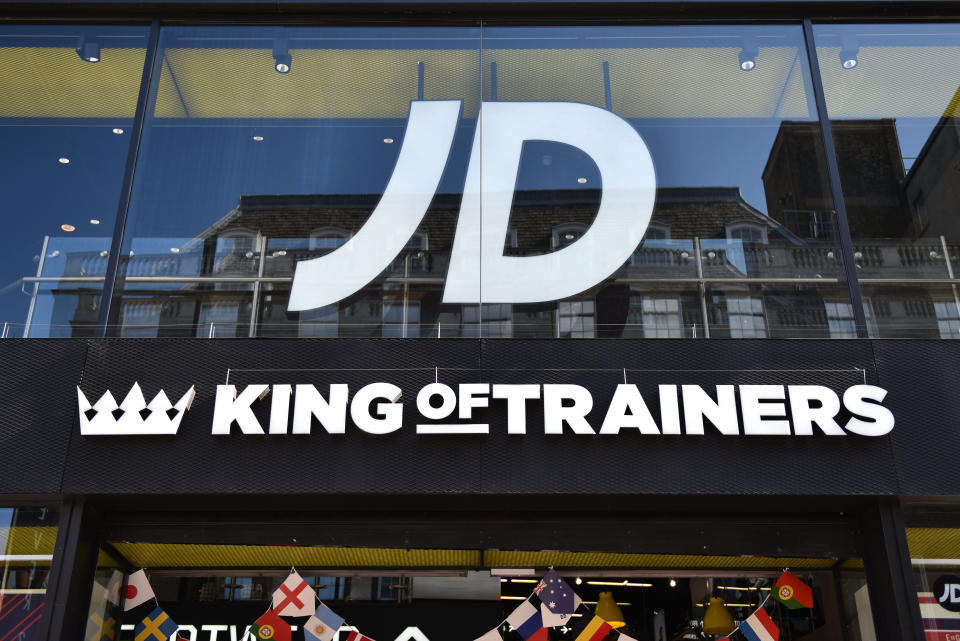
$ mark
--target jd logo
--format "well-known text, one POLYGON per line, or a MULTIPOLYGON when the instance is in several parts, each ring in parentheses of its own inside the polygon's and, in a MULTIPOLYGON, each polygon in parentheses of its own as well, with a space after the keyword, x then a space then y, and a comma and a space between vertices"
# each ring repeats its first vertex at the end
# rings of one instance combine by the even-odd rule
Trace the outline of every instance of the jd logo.
POLYGON ((935 582, 933 588, 933 594, 939 604, 946 609, 953 612, 960 612, 960 577, 953 575, 941 575, 935 582))
MULTIPOLYGON (((652 159, 640 135, 625 121, 610 111, 584 104, 560 102, 484 102, 478 119, 443 297, 443 303, 513 303, 552 301, 574 295, 595 285, 621 267, 641 241, 653 211, 655 180, 652 159), (599 170, 603 192, 593 225, 577 241, 557 251, 543 255, 519 257, 502 255, 523 142, 529 140, 554 141, 574 146, 590 156, 599 170)), ((462 101, 413 101, 411 105, 407 127, 397 164, 381 199, 364 226, 350 240, 330 254, 297 263, 288 310, 301 311, 327 305, 348 297, 371 281, 389 265, 418 227, 438 186, 450 153, 462 101)))

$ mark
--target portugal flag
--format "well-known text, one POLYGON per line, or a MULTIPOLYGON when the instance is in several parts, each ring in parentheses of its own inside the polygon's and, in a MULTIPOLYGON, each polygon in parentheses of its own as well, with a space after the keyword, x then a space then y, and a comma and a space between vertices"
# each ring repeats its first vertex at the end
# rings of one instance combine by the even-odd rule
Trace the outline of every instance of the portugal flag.
POLYGON ((772 594, 783 604, 790 609, 809 608, 813 608, 813 600, 812 591, 810 587, 787 570, 778 579, 772 594))
POLYGON ((257 620, 255 624, 251 625, 248 630, 251 636, 259 641, 291 641, 291 627, 272 610, 269 610, 257 620))

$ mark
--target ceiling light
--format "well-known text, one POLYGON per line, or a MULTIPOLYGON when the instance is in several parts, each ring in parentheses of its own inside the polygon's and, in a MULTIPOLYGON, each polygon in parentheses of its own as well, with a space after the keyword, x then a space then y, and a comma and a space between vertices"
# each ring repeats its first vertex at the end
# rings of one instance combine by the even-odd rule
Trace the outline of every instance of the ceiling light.
POLYGON ((124 133, 124 130, 121 128, 113 128, 112 131, 112 133, 119 135, 124 133))
POLYGON ((580 177, 576 179, 579 184, 584 184, 588 182, 586 177, 580 177))
POLYGON ((275 43, 273 50, 273 55, 275 62, 275 69, 278 73, 285 74, 290 72, 292 64, 292 58, 285 42, 280 41, 275 43))
POLYGON ((627 579, 622 581, 587 581, 587 585, 610 586, 642 587, 646 588, 652 587, 652 583, 640 582, 629 582, 627 579))
POLYGON ((175 253, 176 254, 180 253, 180 248, 176 247, 171 247, 170 250, 171 253, 175 253))
POLYGON ((757 47, 752 45, 745 45, 739 53, 738 56, 740 70, 747 71, 753 70, 756 66, 756 58, 759 52, 757 47))
POLYGON ((857 67, 859 63, 858 59, 859 47, 855 46, 844 46, 841 50, 840 55, 841 65, 843 69, 849 70, 857 67))
POLYGON ((582 579, 579 577, 578 576, 575 580, 575 583, 578 585, 582 584, 582 579))
POLYGON ((66 232, 72 232, 76 230, 75 226, 68 224, 61 224, 61 229, 66 232))
POLYGON ((669 585, 671 588, 675 588, 677 584, 677 583, 676 579, 672 578, 669 581, 669 585))
POLYGON ((391 144, 394 143, 394 139, 389 137, 383 139, 383 142, 387 144, 391 144))
POLYGON ((256 135, 252 137, 253 141, 260 142, 264 141, 264 137, 260 135, 256 135))
POLYGON ((86 41, 82 40, 76 51, 79 57, 86 62, 95 63, 100 61, 101 57, 101 50, 99 44, 94 41, 86 41))
POLYGON ((90 219, 89 222, 90 224, 95 225, 99 225, 101 221, 98 219, 90 219))
POLYGON ((66 157, 60 157, 58 160, 59 163, 64 164, 68 164, 70 163, 70 159, 66 157))

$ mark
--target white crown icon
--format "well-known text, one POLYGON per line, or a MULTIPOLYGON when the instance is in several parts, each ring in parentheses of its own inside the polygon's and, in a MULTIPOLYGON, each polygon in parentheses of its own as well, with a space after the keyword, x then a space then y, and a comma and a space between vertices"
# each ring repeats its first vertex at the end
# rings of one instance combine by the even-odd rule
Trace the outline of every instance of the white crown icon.
POLYGON ((177 433, 182 417, 191 406, 196 392, 192 385, 175 405, 171 403, 162 389, 149 404, 146 403, 139 384, 135 382, 123 401, 118 405, 110 391, 106 391, 96 404, 91 405, 81 390, 77 386, 81 434, 87 436, 126 435, 173 435, 177 433))

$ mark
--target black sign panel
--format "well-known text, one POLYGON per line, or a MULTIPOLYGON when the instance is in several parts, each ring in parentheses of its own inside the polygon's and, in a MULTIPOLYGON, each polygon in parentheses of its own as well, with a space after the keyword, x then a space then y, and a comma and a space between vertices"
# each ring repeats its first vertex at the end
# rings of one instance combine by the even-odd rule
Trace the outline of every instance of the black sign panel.
MULTIPOLYGON (((32 452, 30 475, 0 469, 0 491, 117 494, 669 494, 812 495, 897 494, 905 484, 915 493, 957 493, 930 465, 903 465, 933 451, 947 454, 960 446, 948 419, 960 412, 941 375, 892 366, 926 352, 944 369, 960 363, 958 348, 943 342, 668 340, 430 340, 426 339, 248 340, 111 340, 0 341, 0 356, 27 361, 52 351, 60 359, 83 352, 52 375, 17 389, 0 424, 6 452, 32 452), (636 384, 656 421, 660 422, 659 385, 698 385, 713 394, 717 385, 822 385, 837 392, 866 383, 888 390, 883 406, 891 409, 897 422, 888 436, 828 435, 816 429, 809 436, 722 435, 708 420, 703 434, 653 435, 626 428, 615 434, 545 434, 542 399, 526 403, 526 434, 508 434, 506 401, 491 399, 465 422, 454 413, 448 422, 489 424, 489 434, 418 435, 417 391, 437 381, 457 389, 460 383, 579 385, 591 394, 594 407, 585 418, 598 431, 618 384, 636 384), (402 427, 385 435, 358 430, 347 412, 344 434, 330 434, 314 419, 310 434, 242 434, 235 423, 227 436, 211 434, 218 385, 233 384, 240 393, 248 384, 313 385, 325 396, 331 384, 347 384, 351 398, 365 384, 388 382, 402 389, 402 427), (174 404, 191 385, 197 396, 174 436, 81 436, 79 427, 76 385, 93 405, 109 390, 119 404, 136 381, 149 403, 162 389, 174 404), (18 429, 14 418, 28 410, 33 413, 32 430, 18 429), (884 365, 878 369, 874 352, 877 347, 884 365), (941 423, 926 420, 931 414, 944 418, 941 423)), ((250 405, 265 432, 270 424, 273 399, 269 396, 250 405)))

